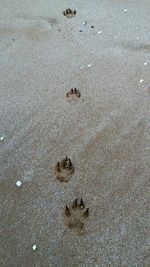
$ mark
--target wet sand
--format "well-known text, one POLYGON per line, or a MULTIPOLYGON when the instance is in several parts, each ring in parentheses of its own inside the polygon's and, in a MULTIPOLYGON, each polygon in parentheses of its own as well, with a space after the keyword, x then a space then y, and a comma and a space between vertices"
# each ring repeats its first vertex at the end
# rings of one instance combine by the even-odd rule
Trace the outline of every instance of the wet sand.
POLYGON ((0 267, 36 266, 41 267, 105 267, 109 266, 122 267, 150 267, 150 212, 149 208, 150 182, 150 51, 149 13, 150 7, 149 0, 125 1, 100 0, 86 1, 52 0, 48 1, 20 0, 8 1, 0 0, 0 63, 0 78, 1 82, 0 93, 0 136, 5 138, 0 143, 0 170, 1 174, 0 183, 0 267), (64 213, 65 205, 70 204, 76 197, 83 198, 89 210, 89 216, 86 220, 84 233, 80 234, 68 227, 64 213), (67 183, 60 182, 56 177, 53 170, 56 163, 66 156, 71 157, 74 167, 74 172, 67 183), (81 93, 81 97, 72 101, 66 100, 66 94, 72 87, 76 87, 81 93), (77 14, 72 18, 66 18, 62 12, 67 8, 77 9, 77 14), (21 188, 16 186, 17 179, 22 182, 21 188), (31 250, 34 244, 38 247, 36 251, 31 250), (82 25, 83 21, 87 21, 86 25, 82 25))

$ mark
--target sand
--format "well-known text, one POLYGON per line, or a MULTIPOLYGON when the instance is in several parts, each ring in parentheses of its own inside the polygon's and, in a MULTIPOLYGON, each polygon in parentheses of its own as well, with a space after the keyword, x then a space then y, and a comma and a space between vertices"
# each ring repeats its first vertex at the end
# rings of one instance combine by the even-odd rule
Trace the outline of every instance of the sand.
POLYGON ((150 182, 150 34, 150 4, 149 0, 124 1, 102 0, 85 1, 49 0, 26 0, 0 0, 0 65, 0 135, 2 139, 0 143, 0 208, 0 267, 7 267, 105 267, 109 266, 122 267, 150 267, 150 212, 149 208, 150 182), (89 216, 86 220, 84 234, 69 228, 64 213, 65 204, 69 205, 77 197, 83 199, 89 209, 89 216), (74 172, 67 183, 61 182, 54 176, 53 166, 67 155, 71 159, 74 165, 74 172), (81 97, 72 101, 68 101, 65 96, 72 87, 76 87, 81 93, 81 97), (72 18, 66 18, 62 12, 67 8, 77 9, 77 14, 72 18), (18 179, 22 183, 20 187, 15 186, 18 179), (87 25, 82 25, 83 21, 87 21, 87 25), (35 244, 37 249, 32 250, 35 244))

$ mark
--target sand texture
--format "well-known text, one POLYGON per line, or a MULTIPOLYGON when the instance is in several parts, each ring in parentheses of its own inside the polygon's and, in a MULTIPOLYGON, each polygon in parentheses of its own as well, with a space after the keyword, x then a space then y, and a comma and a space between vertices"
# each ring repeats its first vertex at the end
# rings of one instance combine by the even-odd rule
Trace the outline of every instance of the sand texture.
POLYGON ((123 0, 119 1, 107 0, 74 0, 0 0, 0 162, 0 267, 150 267, 150 0, 123 0), (57 178, 55 169, 57 162, 61 162, 66 156, 71 159, 73 166, 73 171, 68 174, 69 167, 64 166, 64 172, 67 177, 65 182, 57 178), (86 217, 84 209, 77 207, 72 212, 72 203, 76 198, 84 200, 85 207, 89 209, 89 213, 86 217), (82 96, 65 97, 72 88, 77 88, 82 96), (64 16, 62 12, 69 8, 78 12, 70 18, 64 16), (71 214, 65 214, 66 204, 71 210, 71 214), (20 187, 15 186, 18 179, 22 183, 20 187), (36 245, 36 250, 32 249, 32 245, 36 245))

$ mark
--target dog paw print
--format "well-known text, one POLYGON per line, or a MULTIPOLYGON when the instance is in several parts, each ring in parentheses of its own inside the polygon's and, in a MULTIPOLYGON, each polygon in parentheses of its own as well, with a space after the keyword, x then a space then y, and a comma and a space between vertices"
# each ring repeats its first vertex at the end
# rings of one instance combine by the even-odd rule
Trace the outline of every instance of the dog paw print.
POLYGON ((67 205, 66 205, 65 209, 65 213, 66 223, 69 229, 77 231, 79 233, 83 233, 85 228, 85 221, 89 216, 89 208, 86 208, 84 202, 82 198, 80 200, 76 198, 72 204, 71 206, 67 205))
POLYGON ((80 98, 81 96, 81 95, 80 91, 75 88, 71 88, 71 89, 68 93, 67 91, 66 97, 71 99, 76 98, 80 98))
POLYGON ((65 9, 67 10, 63 11, 63 15, 67 17, 68 18, 75 16, 77 12, 75 11, 77 10, 72 10, 69 8, 70 9, 65 9))
POLYGON ((70 177, 74 172, 74 167, 71 161, 71 159, 66 156, 64 159, 59 162, 58 161, 55 167, 55 172, 56 178, 60 180, 62 182, 68 182, 68 181, 70 177))

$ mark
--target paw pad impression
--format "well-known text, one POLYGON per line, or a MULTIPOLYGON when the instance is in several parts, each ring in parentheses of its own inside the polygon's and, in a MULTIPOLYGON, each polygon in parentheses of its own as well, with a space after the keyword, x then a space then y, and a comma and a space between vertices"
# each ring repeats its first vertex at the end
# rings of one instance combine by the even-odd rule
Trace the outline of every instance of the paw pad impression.
POLYGON ((89 208, 87 208, 86 209, 85 204, 82 198, 80 199, 76 198, 72 204, 73 205, 66 205, 65 210, 65 215, 67 223, 68 228, 72 230, 75 230, 80 233, 80 232, 84 230, 85 224, 85 219, 89 217, 89 208))
POLYGON ((80 98, 81 96, 81 95, 80 91, 75 88, 71 88, 69 92, 67 92, 66 97, 69 98, 69 97, 72 98, 77 97, 75 98, 80 98))
POLYGON ((56 178, 63 182, 67 182, 69 178, 74 172, 74 167, 72 163, 71 159, 66 156, 66 157, 55 165, 55 172, 56 178))
POLYGON ((75 16, 77 12, 75 11, 77 10, 72 10, 69 8, 70 9, 65 9, 67 10, 63 11, 63 15, 67 17, 68 18, 75 16))

